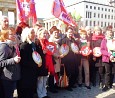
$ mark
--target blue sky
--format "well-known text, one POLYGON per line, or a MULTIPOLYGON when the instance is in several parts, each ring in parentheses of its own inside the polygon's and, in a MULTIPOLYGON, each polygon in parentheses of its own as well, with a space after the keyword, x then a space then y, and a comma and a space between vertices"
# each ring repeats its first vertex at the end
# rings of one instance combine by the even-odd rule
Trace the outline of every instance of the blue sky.
MULTIPOLYGON (((35 0, 36 6, 37 17, 40 18, 48 18, 52 16, 51 11, 52 0, 35 0)), ((72 4, 76 1, 78 0, 63 0, 65 5, 66 6, 72 4)))

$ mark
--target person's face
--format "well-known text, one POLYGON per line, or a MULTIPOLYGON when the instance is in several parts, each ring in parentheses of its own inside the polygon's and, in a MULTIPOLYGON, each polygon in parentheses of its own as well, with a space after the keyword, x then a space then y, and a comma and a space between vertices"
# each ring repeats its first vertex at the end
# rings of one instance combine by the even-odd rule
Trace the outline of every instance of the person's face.
POLYGON ((4 18, 1 22, 2 29, 3 28, 8 28, 9 24, 9 22, 8 18, 4 18))
POLYGON ((67 37, 72 37, 74 32, 73 31, 72 29, 68 29, 67 33, 67 37))
POLYGON ((8 36, 9 34, 8 39, 14 42, 16 42, 16 36, 15 31, 13 31, 9 30, 9 32, 8 36))
POLYGON ((29 35, 28 35, 30 40, 33 41, 35 38, 35 33, 33 29, 29 35))
POLYGON ((88 35, 91 34, 91 29, 87 29, 86 31, 88 35))
POLYGON ((112 37, 113 35, 113 34, 112 30, 107 30, 106 33, 107 38, 108 37, 112 37))
POLYGON ((54 31, 53 34, 54 39, 55 38, 59 38, 59 34, 60 35, 58 31, 54 31))
POLYGON ((101 30, 95 30, 95 35, 100 35, 101 34, 101 30))
POLYGON ((48 32, 47 31, 43 31, 40 36, 42 39, 47 39, 48 35, 48 32))
POLYGON ((80 37, 83 39, 87 39, 86 38, 87 35, 83 33, 81 35, 80 33, 80 37))

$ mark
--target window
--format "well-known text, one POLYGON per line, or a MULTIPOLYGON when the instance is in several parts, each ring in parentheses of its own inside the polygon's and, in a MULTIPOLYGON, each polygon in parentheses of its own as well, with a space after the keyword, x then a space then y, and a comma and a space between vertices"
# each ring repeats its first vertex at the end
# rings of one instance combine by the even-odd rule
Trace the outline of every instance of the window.
POLYGON ((87 17, 87 10, 86 12, 86 19, 87 17))
POLYGON ((107 17, 107 15, 105 15, 105 20, 107 17))
POLYGON ((90 26, 92 26, 92 21, 90 21, 90 26))
POLYGON ((98 14, 98 18, 100 18, 100 14, 98 14))
POLYGON ((93 23, 94 27, 95 25, 95 20, 93 23))
POLYGON ((94 17, 96 17, 96 13, 94 13, 94 17))
POLYGON ((105 23, 105 28, 106 26, 106 21, 105 23))
POLYGON ((95 5, 94 8, 95 9, 96 9, 95 5))
POLYGON ((90 9, 92 9, 92 6, 90 6, 90 9))
POLYGON ((110 9, 108 9, 108 12, 110 12, 110 9))
POLYGON ((88 19, 90 16, 90 12, 88 12, 88 19))
POLYGON ((110 15, 108 15, 108 19, 110 19, 110 15))
POLYGON ((111 19, 113 19, 113 15, 112 14, 111 19))
POLYGON ((100 7, 98 7, 98 10, 100 10, 100 7))
POLYGON ((101 18, 103 18, 103 14, 101 14, 101 18))
POLYGON ((103 12, 103 7, 102 10, 103 12))
POLYGON ((100 25, 100 22, 98 20, 98 25, 100 25))
POLYGON ((101 27, 103 27, 103 22, 101 22, 101 27))
POLYGON ((88 26, 88 21, 86 19, 86 26, 88 26))
POLYGON ((88 8, 88 5, 86 5, 86 8, 88 8))
POLYGON ((105 10, 106 11, 107 11, 106 7, 105 10))
POLYGON ((112 11, 113 13, 113 8, 112 11))
POLYGON ((92 13, 90 11, 90 18, 92 18, 92 13))

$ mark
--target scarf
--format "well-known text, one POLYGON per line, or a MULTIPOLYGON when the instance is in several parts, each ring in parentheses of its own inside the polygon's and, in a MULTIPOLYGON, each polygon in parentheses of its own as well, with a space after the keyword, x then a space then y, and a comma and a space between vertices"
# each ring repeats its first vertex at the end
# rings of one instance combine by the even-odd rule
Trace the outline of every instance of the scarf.
POLYGON ((104 35, 103 34, 97 35, 93 34, 92 39, 93 40, 103 39, 104 37, 104 35))
MULTIPOLYGON (((53 60, 52 55, 50 55, 46 53, 45 59, 46 63, 46 68, 48 69, 48 73, 49 71, 51 75, 54 75, 55 73, 53 62, 53 60)), ((46 48, 46 44, 47 46, 48 40, 46 39, 40 39, 40 43, 42 47, 43 50, 47 49, 46 48)))

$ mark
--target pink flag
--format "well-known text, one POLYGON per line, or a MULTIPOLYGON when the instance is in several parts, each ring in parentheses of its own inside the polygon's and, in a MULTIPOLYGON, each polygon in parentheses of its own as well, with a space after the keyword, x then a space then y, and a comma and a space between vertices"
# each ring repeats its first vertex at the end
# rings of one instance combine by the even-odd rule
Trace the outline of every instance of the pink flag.
POLYGON ((66 24, 74 26, 77 26, 76 22, 74 21, 68 13, 66 9, 65 8, 63 1, 64 0, 55 0, 53 1, 52 10, 52 14, 57 18, 64 22, 66 24))
POLYGON ((31 17, 34 25, 37 21, 36 11, 35 8, 35 4, 34 0, 16 0, 17 12, 17 16, 19 21, 21 22, 25 22, 31 17))

